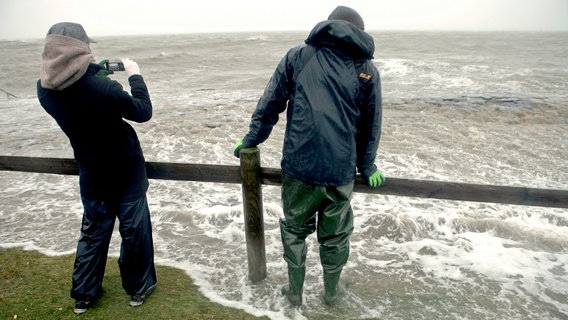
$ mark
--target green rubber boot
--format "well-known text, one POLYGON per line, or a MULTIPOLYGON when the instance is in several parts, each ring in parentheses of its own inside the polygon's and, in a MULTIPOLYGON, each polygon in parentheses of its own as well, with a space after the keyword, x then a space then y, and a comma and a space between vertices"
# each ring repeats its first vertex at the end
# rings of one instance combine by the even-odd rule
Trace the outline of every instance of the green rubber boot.
POLYGON ((305 267, 301 268, 288 268, 289 283, 282 288, 282 294, 285 295, 291 305, 295 307, 298 307, 302 305, 303 286, 305 275, 305 267))
POLYGON ((333 306, 336 305, 339 299, 346 291, 346 287, 344 282, 340 278, 340 273, 334 274, 324 273, 324 303, 329 306, 333 306))

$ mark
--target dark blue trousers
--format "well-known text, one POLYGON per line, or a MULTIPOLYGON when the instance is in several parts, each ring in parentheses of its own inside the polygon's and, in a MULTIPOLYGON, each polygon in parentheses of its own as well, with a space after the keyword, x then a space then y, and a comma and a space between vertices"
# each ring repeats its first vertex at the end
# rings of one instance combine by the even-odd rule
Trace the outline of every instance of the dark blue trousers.
POLYGON ((84 209, 80 239, 78 243, 72 279, 71 297, 77 300, 96 299, 102 292, 102 285, 110 241, 117 217, 119 221, 119 230, 122 240, 119 261, 119 265, 123 288, 129 296, 143 293, 151 286, 157 283, 157 279, 154 262, 154 254, 150 214, 146 196, 141 198, 132 202, 112 202, 86 199, 82 199, 84 209))

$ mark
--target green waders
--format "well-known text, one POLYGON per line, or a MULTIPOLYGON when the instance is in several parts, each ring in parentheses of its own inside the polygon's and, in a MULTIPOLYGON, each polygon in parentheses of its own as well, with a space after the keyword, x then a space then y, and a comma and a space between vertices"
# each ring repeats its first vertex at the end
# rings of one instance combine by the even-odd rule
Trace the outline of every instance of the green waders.
POLYGON ((353 191, 354 182, 338 187, 323 187, 307 184, 283 173, 282 178, 282 199, 285 218, 280 220, 281 235, 284 251, 284 258, 288 265, 289 286, 283 290, 292 305, 302 305, 303 286, 305 275, 305 264, 307 252, 307 248, 305 240, 307 236, 317 230, 320 258, 324 273, 323 275, 325 292, 325 297, 337 297, 337 289, 341 272, 348 259, 349 253, 349 238, 353 230, 353 214, 350 203, 353 191))

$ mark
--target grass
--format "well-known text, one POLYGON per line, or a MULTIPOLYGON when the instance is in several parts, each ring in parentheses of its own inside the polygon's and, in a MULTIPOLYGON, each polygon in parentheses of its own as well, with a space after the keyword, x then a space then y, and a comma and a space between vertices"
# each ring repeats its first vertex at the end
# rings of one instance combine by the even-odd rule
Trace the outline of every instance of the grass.
POLYGON ((255 317, 239 309, 229 308, 210 301, 200 293, 190 277, 182 270, 164 266, 156 266, 159 279, 159 283, 153 294, 147 298, 143 305, 135 308, 129 307, 129 296, 123 291, 116 259, 109 258, 104 279, 104 293, 92 308, 85 315, 77 316, 73 313, 74 301, 69 295, 74 255, 58 256, 46 256, 36 252, 25 251, 20 249, 0 249, 0 319, 79 319, 118 319, 122 320, 137 319, 269 319, 255 317))

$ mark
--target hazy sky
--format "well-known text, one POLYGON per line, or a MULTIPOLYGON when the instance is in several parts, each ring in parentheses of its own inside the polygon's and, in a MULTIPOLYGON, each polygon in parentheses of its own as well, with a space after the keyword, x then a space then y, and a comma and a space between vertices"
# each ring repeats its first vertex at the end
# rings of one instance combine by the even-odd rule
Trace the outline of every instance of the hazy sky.
POLYGON ((90 36, 169 33, 243 31, 302 30, 309 31, 316 23, 327 18, 328 14, 339 4, 349 6, 357 10, 365 21, 367 30, 501 30, 568 31, 568 0, 340 0, 336 1, 324 0, 201 0, 197 1, 171 0, 93 0, 89 1, 69 0, 0 0, 0 39, 16 39, 43 38, 51 25, 63 21, 82 23, 90 36))

